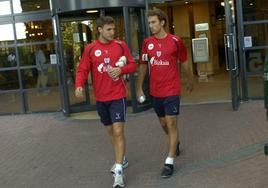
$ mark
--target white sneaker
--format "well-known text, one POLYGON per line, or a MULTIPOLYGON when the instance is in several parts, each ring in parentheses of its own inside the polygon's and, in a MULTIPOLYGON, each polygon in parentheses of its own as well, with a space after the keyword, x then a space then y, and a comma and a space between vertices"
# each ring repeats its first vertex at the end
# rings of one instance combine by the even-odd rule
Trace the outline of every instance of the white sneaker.
MULTIPOLYGON (((129 163, 126 157, 124 156, 123 160, 123 164, 122 165, 123 169, 127 168, 129 164, 129 163)), ((111 168, 110 171, 112 174, 115 174, 115 165, 116 167, 115 163, 111 168)))
POLYGON ((124 172, 120 171, 119 172, 114 174, 114 181, 113 188, 123 188, 125 186, 124 182, 124 178, 123 173, 124 172))

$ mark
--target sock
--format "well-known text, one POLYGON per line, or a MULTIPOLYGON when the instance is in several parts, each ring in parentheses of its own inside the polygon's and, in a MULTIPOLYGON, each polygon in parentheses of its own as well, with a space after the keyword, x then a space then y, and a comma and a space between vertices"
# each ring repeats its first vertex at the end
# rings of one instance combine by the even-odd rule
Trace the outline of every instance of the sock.
POLYGON ((121 172, 122 174, 123 170, 122 164, 116 163, 115 164, 115 171, 116 173, 121 172))
POLYGON ((174 163, 174 158, 168 157, 167 157, 165 161, 165 164, 168 164, 173 165, 174 163))

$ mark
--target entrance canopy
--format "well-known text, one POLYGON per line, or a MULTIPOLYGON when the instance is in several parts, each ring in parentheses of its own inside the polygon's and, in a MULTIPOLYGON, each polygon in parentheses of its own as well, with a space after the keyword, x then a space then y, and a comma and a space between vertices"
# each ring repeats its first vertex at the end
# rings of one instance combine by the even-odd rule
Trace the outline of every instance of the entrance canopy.
POLYGON ((54 3, 56 9, 58 13, 61 13, 71 11, 87 9, 109 7, 125 7, 123 6, 132 7, 144 7, 145 5, 145 1, 143 0, 101 0, 95 1, 75 0, 54 0, 55 5, 54 3))

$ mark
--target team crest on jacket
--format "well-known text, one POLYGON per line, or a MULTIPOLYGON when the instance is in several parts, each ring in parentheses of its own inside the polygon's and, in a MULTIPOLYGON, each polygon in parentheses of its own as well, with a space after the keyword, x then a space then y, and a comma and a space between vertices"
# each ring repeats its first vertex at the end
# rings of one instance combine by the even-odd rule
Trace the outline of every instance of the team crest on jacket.
POLYGON ((99 57, 101 54, 101 50, 96 50, 94 54, 95 54, 96 57, 99 57))
POLYGON ((160 57, 161 55, 161 51, 157 51, 156 53, 157 57, 160 57))
POLYGON ((154 44, 150 43, 148 46, 148 49, 151 50, 154 48, 154 44))

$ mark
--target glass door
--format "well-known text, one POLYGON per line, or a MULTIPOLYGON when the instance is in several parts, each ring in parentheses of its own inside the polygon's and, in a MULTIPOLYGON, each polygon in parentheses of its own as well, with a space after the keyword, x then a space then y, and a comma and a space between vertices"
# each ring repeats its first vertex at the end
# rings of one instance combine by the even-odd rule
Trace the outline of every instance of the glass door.
POLYGON ((131 99, 131 103, 133 110, 133 112, 138 112, 143 111, 151 107, 149 91, 149 75, 147 74, 145 80, 144 78, 143 90, 145 94, 146 98, 145 102, 141 104, 137 102, 136 97, 136 82, 139 72, 139 61, 141 50, 142 43, 143 39, 147 37, 146 28, 146 24, 147 20, 145 17, 145 9, 139 8, 129 8, 124 10, 125 14, 124 18, 125 17, 129 17, 126 19, 127 25, 126 30, 129 34, 128 35, 127 41, 130 45, 129 44, 131 51, 132 55, 138 65, 135 73, 130 75, 129 79, 130 83, 131 99))
POLYGON ((77 19, 74 18, 70 19, 62 19, 60 23, 61 34, 62 38, 63 52, 63 57, 65 73, 65 80, 67 87, 68 97, 69 95, 70 112, 78 112, 96 108, 95 107, 95 103, 96 103, 93 91, 91 78, 90 74, 87 81, 86 81, 84 97, 82 98, 76 98, 74 94, 75 88, 75 84, 76 70, 80 61, 83 52, 86 45, 92 42, 97 39, 97 33, 95 30, 95 17, 91 18, 77 19))
POLYGON ((224 36, 225 49, 226 63, 226 68, 228 72, 229 70, 229 75, 231 83, 232 108, 236 111, 239 107, 240 101, 240 97, 239 86, 240 88, 239 79, 239 71, 238 54, 237 43, 236 26, 235 7, 234 0, 224 0, 226 28, 226 33, 224 36))

